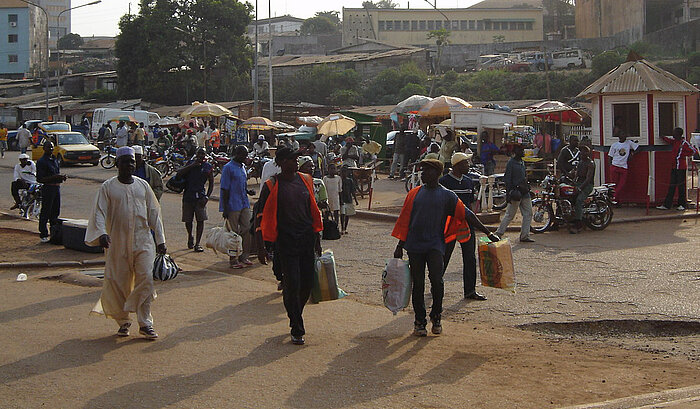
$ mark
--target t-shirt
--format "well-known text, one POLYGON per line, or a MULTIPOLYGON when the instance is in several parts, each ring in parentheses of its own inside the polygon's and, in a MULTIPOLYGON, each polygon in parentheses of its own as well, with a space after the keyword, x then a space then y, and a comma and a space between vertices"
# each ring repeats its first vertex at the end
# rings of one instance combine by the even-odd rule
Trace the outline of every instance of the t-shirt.
POLYGON ((632 151, 637 149, 640 146, 635 142, 630 140, 626 140, 623 142, 616 142, 611 145, 608 155, 612 158, 612 165, 622 168, 627 169, 628 167, 628 160, 630 155, 632 151))
POLYGON ((326 187, 328 197, 338 198, 341 191, 342 182, 341 178, 337 175, 333 176, 334 177, 328 176, 324 176, 323 179, 324 184, 326 187))
POLYGON ((470 177, 466 175, 462 175, 460 179, 457 179, 451 172, 446 175, 441 177, 439 180, 440 185, 455 193, 464 204, 468 206, 474 201, 474 184, 470 177))
POLYGON ((493 143, 488 142, 481 145, 481 149, 480 158, 482 164, 488 163, 494 160, 494 156, 500 149, 493 143))
MULTIPOLYGON (((220 189, 228 191, 228 201, 227 206, 229 211, 238 211, 250 207, 247 191, 247 175, 243 165, 233 160, 224 166, 221 174, 220 189)), ((219 200, 219 209, 222 213, 225 209, 223 200, 219 200)))
POLYGON ((205 131, 200 131, 196 133, 197 145, 199 147, 205 147, 206 140, 208 140, 209 134, 205 131))
MULTIPOLYGON (((205 185, 212 170, 212 165, 206 162, 205 161, 202 165, 193 167, 185 176, 186 180, 186 186, 183 195, 183 201, 196 201, 206 195, 205 185)), ((191 160, 188 165, 192 163, 191 160)))
POLYGON ((281 173, 281 169, 274 160, 270 160, 264 164, 262 169, 261 176, 260 184, 261 186, 269 179, 273 176, 281 173))
POLYGON ((457 141, 450 141, 444 140, 440 148, 439 153, 439 160, 444 163, 447 163, 451 161, 451 158, 457 147, 457 141))
POLYGON ((426 253, 431 250, 437 250, 444 255, 445 249, 445 242, 444 231, 448 215, 453 216, 458 199, 456 194, 440 185, 435 188, 429 188, 423 185, 414 198, 408 233, 404 246, 405 250, 410 253, 426 253))
POLYGON ((7 141, 8 132, 7 128, 0 128, 0 141, 7 141))
POLYGON ((295 175, 294 179, 289 182, 277 177, 278 189, 278 213, 277 217, 278 234, 277 247, 280 252, 286 254, 297 254, 302 248, 307 249, 313 246, 314 242, 314 237, 313 224, 310 207, 310 196, 309 191, 304 182, 299 175, 295 175))
POLYGON ((116 145, 119 147, 126 146, 128 142, 128 132, 125 126, 117 129, 116 134, 116 145))
POLYGON ((30 144, 32 136, 30 131, 28 129, 24 128, 20 128, 17 133, 17 137, 18 143, 21 148, 27 148, 30 144))
POLYGON ((267 151, 269 150, 269 145, 267 141, 262 141, 262 143, 259 141, 252 146, 256 155, 261 155, 267 151))
POLYGON ((323 180, 318 178, 313 178, 313 186, 316 203, 320 203, 328 201, 328 196, 327 192, 326 187, 323 180))
POLYGON ((23 180, 29 183, 36 183, 36 166, 34 162, 28 161, 26 166, 22 167, 20 163, 16 164, 14 168, 14 174, 13 181, 19 180, 23 180))
POLYGON ((349 157, 344 157, 346 151, 350 155, 359 158, 359 152, 358 148, 353 144, 349 149, 347 145, 341 148, 341 157, 344 165, 348 165, 350 167, 357 167, 357 163, 356 159, 349 157))
POLYGON ((136 141, 144 141, 145 139, 145 130, 142 128, 137 128, 135 132, 134 131, 136 141))

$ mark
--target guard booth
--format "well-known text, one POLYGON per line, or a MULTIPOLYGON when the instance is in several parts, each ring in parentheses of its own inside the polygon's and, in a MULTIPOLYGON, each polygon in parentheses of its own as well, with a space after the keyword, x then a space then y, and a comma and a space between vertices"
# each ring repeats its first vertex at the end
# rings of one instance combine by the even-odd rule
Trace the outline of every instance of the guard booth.
POLYGON ((660 136, 671 136, 674 128, 682 127, 686 138, 695 130, 697 122, 698 89, 680 78, 655 66, 631 52, 627 61, 609 72, 597 80, 578 95, 592 102, 592 126, 593 158, 596 164, 596 185, 611 181, 607 154, 612 144, 619 140, 613 136, 613 128, 617 126, 629 135, 629 139, 639 143, 640 147, 636 154, 630 158, 626 186, 618 194, 618 200, 625 203, 654 204, 663 201, 668 189, 673 160, 670 146, 660 136))

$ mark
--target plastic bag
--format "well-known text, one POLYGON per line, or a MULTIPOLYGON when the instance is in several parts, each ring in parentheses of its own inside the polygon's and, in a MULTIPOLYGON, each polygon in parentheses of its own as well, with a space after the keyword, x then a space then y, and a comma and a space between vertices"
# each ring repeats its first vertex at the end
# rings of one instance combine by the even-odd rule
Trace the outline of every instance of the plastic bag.
POLYGON ((483 286, 498 288, 513 292, 515 292, 515 276, 511 245, 507 239, 503 239, 497 242, 491 242, 487 237, 480 237, 479 242, 478 249, 481 280, 483 286))
POLYGON ((181 270, 177 265, 173 259, 168 255, 164 255, 158 254, 155 258, 153 268, 153 276, 154 280, 163 281, 174 279, 178 274, 181 270))
POLYGON ((384 305, 395 315, 404 308, 408 306, 411 297, 412 283, 408 262, 402 259, 392 258, 387 261, 385 268, 382 274, 382 293, 384 305))
POLYGON ((241 255, 243 251, 242 244, 242 237, 231 230, 227 219, 222 226, 209 229, 207 235, 205 244, 207 248, 212 248, 215 252, 219 252, 233 257, 237 257, 241 255))
POLYGON ((329 218, 324 218, 323 225, 323 231, 322 236, 323 240, 337 240, 341 238, 341 235, 338 226, 336 222, 329 218))
POLYGON ((332 250, 326 250, 321 256, 316 258, 314 279, 314 283, 311 295, 311 300, 314 304, 323 301, 327 301, 334 300, 345 297, 347 294, 343 290, 339 288, 337 283, 336 266, 334 256, 332 250))

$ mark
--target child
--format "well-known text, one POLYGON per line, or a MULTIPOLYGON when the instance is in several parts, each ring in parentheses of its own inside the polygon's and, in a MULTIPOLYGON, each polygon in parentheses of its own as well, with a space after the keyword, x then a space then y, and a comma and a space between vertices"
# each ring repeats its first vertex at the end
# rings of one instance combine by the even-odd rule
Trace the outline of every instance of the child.
POLYGON ((347 234, 347 228, 350 216, 356 215, 353 199, 355 204, 359 205, 356 196, 356 187, 355 182, 350 175, 350 171, 348 166, 341 167, 342 190, 340 194, 341 210, 341 226, 342 234, 347 234))
POLYGON ((619 142, 614 143, 610 148, 608 155, 611 159, 610 174, 612 183, 615 183, 615 193, 613 199, 613 205, 618 202, 619 193, 625 186, 628 174, 629 159, 635 154, 639 146, 636 142, 627 139, 627 134, 620 132, 618 136, 619 138, 619 142))
POLYGON ((342 180, 337 174, 337 168, 335 164, 332 163, 328 165, 328 175, 323 177, 323 181, 326 187, 328 198, 328 206, 334 220, 337 224, 339 223, 340 203, 340 194, 342 190, 342 180))

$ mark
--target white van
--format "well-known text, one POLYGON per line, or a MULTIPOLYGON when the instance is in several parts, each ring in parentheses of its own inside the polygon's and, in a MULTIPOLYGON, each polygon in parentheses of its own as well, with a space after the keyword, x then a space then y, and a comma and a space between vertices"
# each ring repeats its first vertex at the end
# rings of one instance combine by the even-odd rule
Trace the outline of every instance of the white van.
MULTIPOLYGON (((127 115, 132 117, 139 122, 143 122, 145 127, 147 128, 155 124, 161 118, 157 113, 141 110, 127 110, 111 108, 96 108, 93 113, 90 134, 91 139, 97 138, 99 130, 105 122, 106 123, 112 119, 127 115)), ((116 128, 116 123, 111 123, 113 130, 116 128)))
POLYGON ((570 49, 568 50, 561 50, 552 53, 553 64, 551 68, 556 69, 585 68, 586 67, 585 54, 579 49, 570 49))

